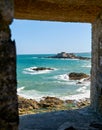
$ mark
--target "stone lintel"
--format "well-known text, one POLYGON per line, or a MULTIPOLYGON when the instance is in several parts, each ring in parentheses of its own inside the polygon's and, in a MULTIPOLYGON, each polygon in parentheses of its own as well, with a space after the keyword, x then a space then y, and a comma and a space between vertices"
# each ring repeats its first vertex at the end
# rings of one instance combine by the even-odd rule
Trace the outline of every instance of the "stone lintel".
POLYGON ((19 19, 39 20, 52 21, 70 22, 80 22, 93 23, 95 20, 97 16, 101 11, 102 13, 102 1, 100 0, 14 0, 14 5, 15 9, 14 14, 14 18, 19 19))

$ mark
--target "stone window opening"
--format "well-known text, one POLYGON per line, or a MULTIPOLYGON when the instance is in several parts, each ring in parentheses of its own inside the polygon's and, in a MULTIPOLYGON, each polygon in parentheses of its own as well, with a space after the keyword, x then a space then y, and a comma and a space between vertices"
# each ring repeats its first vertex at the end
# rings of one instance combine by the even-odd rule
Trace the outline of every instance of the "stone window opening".
MULTIPOLYGON (((17 42, 16 45, 17 47, 17 44, 21 44, 17 42)), ((52 22, 52 24, 53 24, 53 23, 52 22)), ((23 71, 23 70, 22 69, 22 71, 23 71)))

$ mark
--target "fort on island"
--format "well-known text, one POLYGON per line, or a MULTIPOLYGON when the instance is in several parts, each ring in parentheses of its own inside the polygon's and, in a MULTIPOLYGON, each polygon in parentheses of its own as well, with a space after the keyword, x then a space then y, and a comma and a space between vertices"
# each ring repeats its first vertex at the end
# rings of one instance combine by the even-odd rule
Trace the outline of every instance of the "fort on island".
MULTIPOLYGON (((95 0, 89 1, 91 0, 36 0, 0 0, 0 130, 18 130, 18 128, 19 122, 23 121, 23 116, 19 121, 18 109, 17 88, 16 66, 16 51, 15 42, 17 41, 12 41, 11 38, 11 31, 9 27, 12 23, 14 18, 16 19, 37 20, 55 21, 66 22, 83 22, 90 23, 92 26, 92 57, 91 64, 92 62, 91 77, 91 88, 90 90, 91 94, 90 98, 91 102, 90 109, 95 112, 97 116, 89 116, 90 120, 99 119, 102 115, 102 0, 99 1, 95 0)), ((49 126, 48 129, 50 130, 50 127, 54 130, 59 129, 59 130, 63 130, 68 129, 68 127, 71 129, 75 129, 74 127, 81 128, 79 129, 77 130, 81 130, 82 126, 75 126, 75 120, 72 124, 70 123, 71 117, 69 117, 69 121, 67 118, 68 116, 66 111, 64 114, 60 113, 63 120, 66 118, 69 122, 65 123, 61 127, 56 125, 59 123, 61 125, 58 121, 59 117, 57 113, 56 115, 58 118, 55 123, 54 125, 55 129, 52 128, 53 125, 49 126)), ((100 129, 102 128, 102 124, 97 125, 97 121, 96 124, 92 123, 87 128, 91 127, 94 129, 100 129)), ((81 110, 80 109, 78 114, 74 111, 68 113, 74 115, 73 113, 75 112, 77 116, 77 118, 80 117, 81 110)), ((84 120, 88 123, 83 122, 82 125, 86 127, 89 123, 85 120, 87 117, 87 113, 85 119, 85 113, 84 114, 84 120)), ((41 130, 45 130, 43 126, 40 121, 40 124, 42 126, 41 130)), ((37 127, 33 129, 40 129, 37 124, 34 126, 38 126, 37 127)), ((28 126, 26 130, 31 130, 30 126, 28 126)), ((53 120, 55 119, 49 114, 49 116, 53 120)), ((44 121, 46 118, 46 114, 45 113, 45 118, 43 118, 44 121)), ((88 111, 83 111, 85 112, 88 113, 88 111)), ((25 125, 21 123, 20 125, 25 125)), ((37 117, 35 123, 37 120, 38 122, 37 117)), ((30 116, 28 116, 29 118, 30 120, 30 116)), ((22 130, 24 130, 23 127, 22 130)))

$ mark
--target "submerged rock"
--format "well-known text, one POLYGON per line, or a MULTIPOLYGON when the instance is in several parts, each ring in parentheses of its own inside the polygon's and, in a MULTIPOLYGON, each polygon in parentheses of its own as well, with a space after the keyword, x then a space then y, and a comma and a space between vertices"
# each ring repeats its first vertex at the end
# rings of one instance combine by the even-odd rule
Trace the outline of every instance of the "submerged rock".
POLYGON ((72 80, 80 80, 84 78, 88 78, 90 76, 84 73, 79 73, 73 72, 69 74, 69 79, 72 80))
POLYGON ((38 68, 32 68, 32 70, 37 71, 50 70, 55 70, 52 68, 40 67, 36 67, 38 68))

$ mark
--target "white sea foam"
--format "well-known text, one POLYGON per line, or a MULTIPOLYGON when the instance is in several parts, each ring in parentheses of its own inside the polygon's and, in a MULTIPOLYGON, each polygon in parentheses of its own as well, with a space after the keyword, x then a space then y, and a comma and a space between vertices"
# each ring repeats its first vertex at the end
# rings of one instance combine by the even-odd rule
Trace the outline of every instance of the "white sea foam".
MULTIPOLYGON (((82 99, 89 98, 90 98, 90 90, 86 90, 85 93, 81 94, 83 93, 79 94, 72 95, 66 96, 62 96, 61 99, 66 100, 70 99, 71 100, 77 100, 78 101, 82 99)), ((59 96, 59 98, 60 98, 60 97, 59 96)))
POLYGON ((72 80, 69 80, 69 78, 68 74, 64 74, 60 75, 54 76, 55 80, 56 78, 58 83, 62 84, 66 85, 64 84, 69 85, 76 85, 76 81, 72 80))
POLYGON ((86 64, 81 67, 90 68, 91 68, 91 64, 86 64))
MULTIPOLYGON (((36 69, 38 67, 28 67, 30 68, 25 68, 23 71, 24 74, 28 74, 32 75, 39 74, 49 73, 53 70, 44 70, 36 71, 32 69, 36 69)), ((52 68, 55 70, 57 69, 52 68)))
POLYGON ((86 67, 91 68, 91 65, 87 65, 86 67))
POLYGON ((69 81, 69 76, 66 74, 62 74, 64 75, 60 75, 54 76, 54 78, 60 80, 69 81))
POLYGON ((75 91, 80 92, 85 93, 85 92, 87 88, 88 87, 84 86, 79 88, 75 91))
POLYGON ((50 96, 51 97, 55 97, 59 98, 63 100, 77 100, 78 101, 82 99, 89 98, 90 98, 90 92, 88 89, 85 93, 81 94, 78 94, 74 95, 64 96, 52 94, 50 93, 51 94, 45 93, 47 94, 43 93, 40 94, 36 93, 33 89, 32 92, 30 91, 25 92, 23 93, 24 92, 20 93, 17 94, 28 99, 34 99, 38 101, 39 101, 44 97, 50 96), (34 95, 34 93, 35 93, 35 94, 34 95))
POLYGON ((77 100, 78 101, 82 99, 89 98, 90 98, 90 90, 88 90, 87 86, 83 86, 82 88, 82 86, 76 90, 76 94, 72 95, 67 94, 69 95, 68 96, 60 95, 59 93, 47 92, 43 92, 35 90, 27 90, 23 89, 26 87, 21 87, 17 89, 18 91, 17 90, 18 94, 19 95, 26 98, 30 99, 34 99, 38 101, 39 101, 44 97, 50 96, 51 97, 55 97, 59 98, 63 100, 77 100), (77 94, 78 91, 79 94, 77 94))
POLYGON ((91 65, 87 65, 85 66, 82 67, 91 68, 91 65))
POLYGON ((90 78, 84 78, 78 81, 82 84, 79 85, 90 86, 90 78))
POLYGON ((17 92, 19 92, 25 88, 23 85, 22 87, 18 88, 17 87, 17 92))
POLYGON ((69 80, 69 78, 68 74, 64 74, 60 75, 54 76, 55 80, 56 78, 58 82, 62 84, 65 83, 63 84, 74 85, 79 85, 83 86, 84 85, 85 86, 89 86, 90 84, 90 82, 88 78, 84 78, 80 80, 69 80), (62 82, 62 81, 66 81, 67 82, 62 82), (79 83, 78 84, 78 82, 79 82, 79 83))
POLYGON ((51 93, 47 92, 42 92, 35 90, 23 90, 19 92, 18 91, 18 95, 19 95, 28 99, 34 99, 38 101, 40 101, 43 97, 52 96, 50 97, 55 97, 56 96, 57 97, 57 95, 55 95, 55 94, 50 92, 51 93))

